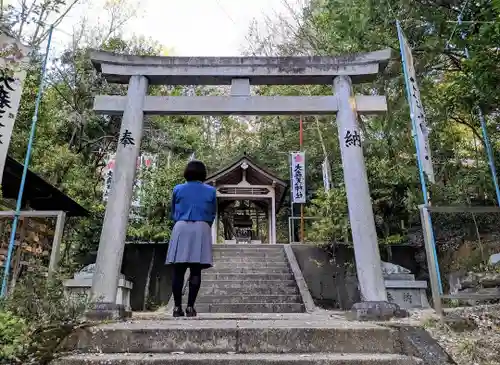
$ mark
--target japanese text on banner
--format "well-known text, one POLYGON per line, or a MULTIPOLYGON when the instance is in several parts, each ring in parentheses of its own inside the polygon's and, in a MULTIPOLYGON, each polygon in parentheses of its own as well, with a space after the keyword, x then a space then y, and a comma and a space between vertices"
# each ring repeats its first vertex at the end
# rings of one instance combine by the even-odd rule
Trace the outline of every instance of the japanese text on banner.
POLYGON ((398 28, 400 33, 401 45, 401 50, 404 61, 405 73, 405 81, 409 91, 408 100, 410 108, 410 116, 416 127, 417 141, 419 152, 419 159, 421 162, 423 170, 431 183, 435 182, 430 146, 428 137, 429 131, 426 121, 423 107, 421 102, 420 93, 416 78, 416 74, 411 49, 402 31, 398 28))
POLYGON ((22 45, 15 39, 4 34, 0 34, 0 39, 0 134, 0 182, 1 182, 6 159, 8 152, 14 124, 17 114, 22 94, 23 85, 29 61, 28 53, 31 49, 22 45))
POLYGON ((291 169, 292 191, 292 197, 293 203, 303 204, 306 203, 306 197, 305 164, 305 152, 293 152, 291 156, 292 163, 291 169))

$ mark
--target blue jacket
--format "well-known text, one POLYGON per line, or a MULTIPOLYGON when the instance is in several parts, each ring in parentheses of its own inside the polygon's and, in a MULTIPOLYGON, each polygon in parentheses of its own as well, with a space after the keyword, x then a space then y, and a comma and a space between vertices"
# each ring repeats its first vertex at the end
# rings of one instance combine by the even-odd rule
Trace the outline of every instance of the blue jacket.
POLYGON ((181 221, 203 221, 212 225, 215 218, 217 206, 216 193, 216 189, 209 185, 199 182, 186 182, 186 183, 175 186, 172 197, 172 218, 174 222, 181 221))

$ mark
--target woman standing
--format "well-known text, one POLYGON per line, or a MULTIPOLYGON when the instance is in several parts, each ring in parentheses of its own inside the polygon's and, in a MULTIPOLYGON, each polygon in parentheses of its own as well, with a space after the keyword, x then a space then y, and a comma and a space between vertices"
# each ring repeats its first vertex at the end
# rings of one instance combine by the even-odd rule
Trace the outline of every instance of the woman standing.
POLYGON ((201 161, 193 160, 188 163, 184 173, 185 183, 175 186, 172 197, 172 218, 175 223, 171 236, 166 262, 173 265, 174 269, 172 288, 175 305, 173 313, 173 317, 181 317, 185 315, 182 306, 182 292, 184 284, 184 277, 188 268, 190 269, 188 301, 186 311, 186 316, 193 317, 197 315, 194 306, 201 284, 201 270, 212 267, 212 240, 211 227, 214 221, 216 213, 216 188, 203 183, 207 176, 207 169, 201 161))

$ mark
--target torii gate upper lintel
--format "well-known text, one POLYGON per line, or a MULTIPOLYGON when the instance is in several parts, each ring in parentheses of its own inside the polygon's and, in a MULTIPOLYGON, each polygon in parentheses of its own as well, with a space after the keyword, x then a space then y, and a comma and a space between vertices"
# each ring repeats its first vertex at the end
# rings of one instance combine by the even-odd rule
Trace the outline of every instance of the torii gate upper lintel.
POLYGON ((91 56, 94 66, 110 82, 128 84, 128 96, 96 96, 93 109, 100 114, 123 115, 115 167, 113 186, 107 204, 100 241, 92 290, 93 299, 99 303, 100 317, 116 315, 116 295, 123 254, 137 158, 139 154, 144 114, 161 115, 314 115, 337 114, 337 123, 345 180, 358 277, 363 301, 386 302, 387 298, 382 273, 374 220, 357 116, 358 113, 370 114, 388 111, 385 96, 353 96, 352 84, 372 81, 381 73, 391 57, 391 49, 386 49, 374 52, 336 57, 160 57, 121 55, 105 52, 93 52, 91 56), (148 84, 181 85, 231 85, 231 96, 179 96, 175 97, 147 96, 148 84), (250 85, 308 85, 332 85, 333 96, 250 96, 250 85))

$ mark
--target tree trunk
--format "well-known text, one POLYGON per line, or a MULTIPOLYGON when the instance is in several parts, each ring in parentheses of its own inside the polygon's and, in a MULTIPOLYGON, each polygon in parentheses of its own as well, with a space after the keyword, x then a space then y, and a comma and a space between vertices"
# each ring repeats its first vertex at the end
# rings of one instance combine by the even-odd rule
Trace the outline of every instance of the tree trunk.
POLYGON ((146 281, 144 290, 144 294, 143 311, 145 311, 147 306, 147 304, 149 297, 149 290, 151 278, 152 270, 154 265, 156 248, 154 245, 151 258, 148 269, 146 281))

